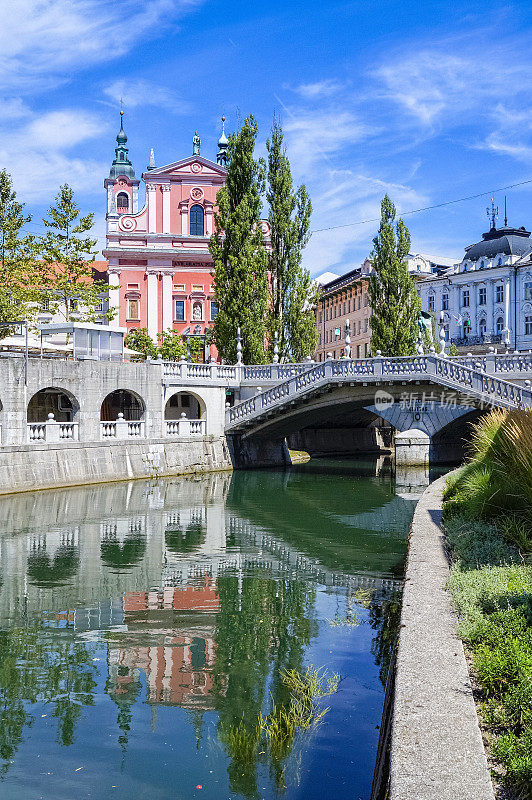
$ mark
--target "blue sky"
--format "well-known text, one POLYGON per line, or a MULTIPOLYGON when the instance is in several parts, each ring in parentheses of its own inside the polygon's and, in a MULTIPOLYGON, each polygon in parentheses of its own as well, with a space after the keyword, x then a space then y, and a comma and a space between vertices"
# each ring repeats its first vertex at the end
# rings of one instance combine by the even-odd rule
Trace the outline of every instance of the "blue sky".
MULTIPOLYGON (((119 0, 2 0, 3 24, 0 33, 0 164, 12 173, 18 195, 34 216, 30 230, 38 234, 42 216, 62 181, 72 184, 83 210, 96 212, 95 230, 101 238, 104 228, 104 178, 110 168, 118 125, 119 98, 123 96, 130 153, 138 176, 146 166, 150 147, 154 147, 158 166, 189 155, 195 128, 202 137, 202 154, 214 159, 223 105, 230 130, 251 111, 261 128, 258 152, 262 152, 274 112, 280 115, 296 182, 306 182, 314 205, 312 226, 315 230, 377 217, 381 197, 387 191, 401 212, 532 179, 532 91, 531 2, 508 6, 488 1, 460 3, 384 0, 346 3, 312 0, 263 4, 228 0, 119 0)), ((486 229, 488 196, 405 218, 412 234, 412 251, 457 258, 486 229)), ((313 234, 304 261, 314 275, 327 270, 344 272, 361 262, 370 250, 376 222, 313 234)), ((531 226, 532 186, 508 191, 510 224, 531 226)), ((503 192, 494 198, 502 209, 503 192)))

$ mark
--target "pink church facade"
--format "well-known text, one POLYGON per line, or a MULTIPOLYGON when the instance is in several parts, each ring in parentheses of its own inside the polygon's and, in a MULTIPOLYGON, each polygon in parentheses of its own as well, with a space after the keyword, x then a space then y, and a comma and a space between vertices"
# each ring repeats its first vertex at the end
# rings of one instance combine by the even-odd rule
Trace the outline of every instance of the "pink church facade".
POLYGON ((208 246, 213 231, 217 192, 225 184, 227 139, 224 130, 218 144, 217 162, 212 161, 200 155, 200 140, 196 133, 193 142, 193 155, 165 166, 155 168, 153 150, 148 168, 141 176, 146 192, 146 203, 139 210, 139 190, 141 181, 136 176, 128 155, 127 138, 121 125, 111 171, 104 183, 107 192, 106 247, 103 253, 108 262, 109 305, 118 310, 113 323, 129 330, 146 327, 156 344, 158 334, 169 329, 192 335, 203 335, 215 319, 216 309, 212 291, 213 265, 208 246))

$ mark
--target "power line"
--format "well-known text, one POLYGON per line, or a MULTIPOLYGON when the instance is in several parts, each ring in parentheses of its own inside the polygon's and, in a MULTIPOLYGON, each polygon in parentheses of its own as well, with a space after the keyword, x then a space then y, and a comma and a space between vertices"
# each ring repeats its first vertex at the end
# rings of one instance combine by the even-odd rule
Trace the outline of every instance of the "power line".
MULTIPOLYGON (((429 206, 403 212, 399 216, 401 217, 439 208, 478 198, 521 186, 532 183, 532 179, 523 181, 495 189, 456 199, 429 206)), ((368 219, 314 230, 310 233, 317 233, 322 232, 371 223, 380 222, 380 217, 376 218, 368 219)))

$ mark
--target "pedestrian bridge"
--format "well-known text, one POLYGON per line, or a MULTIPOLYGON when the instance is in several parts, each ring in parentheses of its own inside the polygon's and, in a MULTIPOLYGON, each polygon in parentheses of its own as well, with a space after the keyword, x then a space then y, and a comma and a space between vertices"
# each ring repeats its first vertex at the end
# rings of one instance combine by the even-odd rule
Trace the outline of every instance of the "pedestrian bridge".
POLYGON ((454 460, 456 456, 449 449, 449 439, 463 438, 465 422, 492 408, 515 409, 532 409, 532 396, 529 379, 523 376, 532 374, 532 363, 528 355, 518 365, 494 356, 481 359, 455 359, 432 354, 414 357, 325 361, 256 394, 226 411, 226 433, 236 438, 238 445, 236 449, 244 463, 254 458, 260 441, 278 442, 290 437, 294 447, 316 452, 323 452, 323 439, 341 452, 348 452, 348 440, 355 449, 368 450, 389 446, 394 434, 396 447, 403 441, 411 454, 420 446, 422 463, 432 449, 433 458, 440 449, 440 460, 454 460), (525 385, 507 381, 505 372, 520 366, 519 377, 525 385), (406 434, 402 440, 396 433, 406 434), (361 446, 356 448, 357 437, 361 446))

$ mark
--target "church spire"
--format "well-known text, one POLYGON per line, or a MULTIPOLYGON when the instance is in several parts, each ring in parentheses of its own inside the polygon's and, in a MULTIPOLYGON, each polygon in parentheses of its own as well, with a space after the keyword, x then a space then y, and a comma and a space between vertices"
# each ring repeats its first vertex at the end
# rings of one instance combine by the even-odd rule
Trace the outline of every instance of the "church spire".
POLYGON ((227 164, 227 159, 228 139, 225 132, 225 114, 222 117, 222 133, 218 141, 218 145, 217 162, 220 165, 225 167, 227 164))
POLYGON ((115 157, 112 163, 109 178, 115 178, 120 175, 124 175, 129 178, 135 178, 135 172, 129 157, 127 143, 127 136, 123 127, 123 118, 124 112, 121 107, 120 114, 120 129, 116 138, 117 146, 115 149, 115 157))

